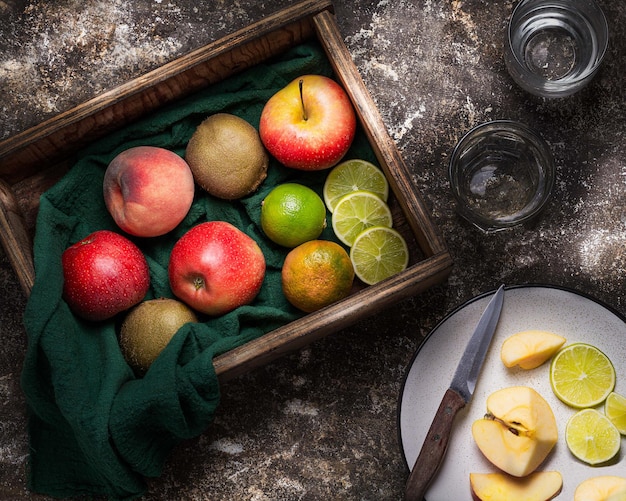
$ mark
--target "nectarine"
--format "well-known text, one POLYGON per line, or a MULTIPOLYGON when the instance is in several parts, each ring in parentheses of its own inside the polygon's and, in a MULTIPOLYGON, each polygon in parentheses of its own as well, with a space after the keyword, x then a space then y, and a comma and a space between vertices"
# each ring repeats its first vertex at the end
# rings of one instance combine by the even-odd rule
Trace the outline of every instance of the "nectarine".
POLYGON ((172 230, 184 219, 193 202, 195 186, 193 176, 188 165, 180 156, 166 149, 152 146, 140 146, 128 149, 120 153, 111 161, 106 170, 103 182, 103 192, 106 206, 118 226, 124 231, 134 236, 147 237, 160 236, 172 230))

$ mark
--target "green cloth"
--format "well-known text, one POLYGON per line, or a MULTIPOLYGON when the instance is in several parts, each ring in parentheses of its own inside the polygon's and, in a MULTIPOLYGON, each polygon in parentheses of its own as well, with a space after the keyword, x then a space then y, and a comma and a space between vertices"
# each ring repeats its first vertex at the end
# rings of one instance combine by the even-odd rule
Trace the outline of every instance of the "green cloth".
MULTIPOLYGON (((158 477, 172 448, 183 440, 198 436, 210 425, 221 394, 212 363, 212 358, 302 316, 285 299, 280 288, 280 269, 287 251, 266 240, 260 227, 260 204, 265 195, 277 184, 288 181, 302 182, 320 192, 327 172, 305 173, 281 167, 272 159, 267 179, 256 193, 234 203, 217 200, 197 189, 192 209, 179 227, 161 238, 133 239, 146 255, 151 271, 151 287, 146 298, 172 297, 167 276, 168 254, 175 240, 194 225, 207 220, 229 220, 257 241, 263 250, 267 264, 266 280, 255 302, 218 318, 202 318, 202 322, 182 328, 142 379, 136 377, 121 355, 116 335, 123 313, 107 322, 89 323, 74 316, 62 298, 61 254, 70 245, 100 228, 118 231, 102 200, 102 180, 106 167, 116 154, 132 146, 149 145, 165 147, 184 157, 185 145, 198 124, 209 115, 218 112, 234 113, 258 127, 260 113, 267 99, 291 80, 305 73, 333 74, 324 52, 314 43, 296 47, 277 60, 257 66, 157 112, 98 141, 80 153, 72 170, 41 198, 34 244, 36 280, 23 317, 29 339, 22 375, 22 386, 28 402, 30 443, 29 486, 34 491, 55 496, 98 495, 116 499, 131 499, 145 492, 144 477, 158 477)), ((375 162, 373 154, 361 130, 346 158, 362 158, 375 162)), ((336 240, 329 227, 320 238, 336 240)))

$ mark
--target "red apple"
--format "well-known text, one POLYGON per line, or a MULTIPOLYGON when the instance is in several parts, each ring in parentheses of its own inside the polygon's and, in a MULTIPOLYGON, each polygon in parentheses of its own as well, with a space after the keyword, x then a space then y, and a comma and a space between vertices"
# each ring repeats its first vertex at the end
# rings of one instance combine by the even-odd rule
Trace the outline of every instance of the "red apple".
POLYGON ((279 162, 288 167, 303 170, 322 170, 336 165, 347 152, 354 138, 356 129, 356 116, 350 100, 343 88, 332 79, 319 75, 305 75, 294 80, 270 98, 262 111, 259 129, 260 137, 266 148, 279 162))
POLYGON ((149 268, 146 259, 138 247, 124 236, 108 230, 99 230, 67 248, 62 255, 62 264, 64 280, 63 289, 63 296, 72 311, 77 315, 87 320, 98 321, 108 319, 140 302, 146 295, 150 282, 149 268))
POLYGON ((200 312, 215 316, 224 314, 242 305, 250 303, 256 297, 263 283, 266 267, 264 255, 256 242, 250 237, 229 223, 221 221, 204 222, 193 227, 176 242, 171 252, 168 271, 171 288, 175 296, 192 308, 200 312))
POLYGON ((192 173, 187 163, 179 156, 173 152, 163 148, 148 146, 140 146, 125 150, 116 156, 107 167, 103 183, 103 190, 106 207, 119 227, 129 234, 142 237, 152 237, 162 235, 172 230, 181 222, 188 212, 193 201, 195 185, 192 173))

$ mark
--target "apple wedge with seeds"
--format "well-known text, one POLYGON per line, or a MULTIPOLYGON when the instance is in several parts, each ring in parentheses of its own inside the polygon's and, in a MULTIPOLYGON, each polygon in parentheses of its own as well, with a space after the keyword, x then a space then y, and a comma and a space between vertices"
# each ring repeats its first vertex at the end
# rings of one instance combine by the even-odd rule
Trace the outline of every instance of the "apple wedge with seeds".
POLYGON ((487 400, 487 413, 484 417, 473 422, 472 434, 476 444, 485 457, 500 470, 517 477, 523 477, 535 471, 544 460, 556 444, 558 436, 556 420, 552 410, 546 400, 532 388, 524 386, 515 386, 502 389, 490 394, 487 400))

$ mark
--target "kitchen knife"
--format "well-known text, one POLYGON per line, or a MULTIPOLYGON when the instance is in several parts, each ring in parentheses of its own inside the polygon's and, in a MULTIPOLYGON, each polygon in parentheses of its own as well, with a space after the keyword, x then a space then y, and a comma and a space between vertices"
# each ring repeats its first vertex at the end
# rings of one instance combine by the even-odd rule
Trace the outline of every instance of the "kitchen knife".
POLYGON ((444 458, 450 437, 452 427, 456 414, 471 400, 481 368, 487 353, 501 313, 504 296, 504 284, 496 292, 485 309, 472 336, 467 345, 458 365, 449 388, 446 391, 426 436, 420 452, 406 484, 405 495, 405 501, 422 501, 428 486, 435 475, 444 458))

